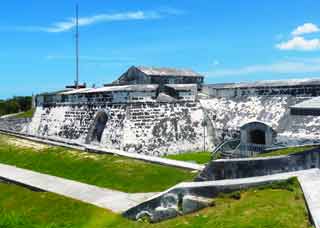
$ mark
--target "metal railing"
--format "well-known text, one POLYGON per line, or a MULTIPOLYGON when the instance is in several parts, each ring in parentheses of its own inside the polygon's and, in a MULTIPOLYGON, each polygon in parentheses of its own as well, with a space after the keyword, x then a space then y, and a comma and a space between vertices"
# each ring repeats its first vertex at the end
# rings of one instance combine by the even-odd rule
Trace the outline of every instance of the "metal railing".
POLYGON ((220 152, 224 152, 231 151, 237 148, 237 147, 240 143, 240 140, 238 139, 234 140, 230 140, 224 141, 217 146, 214 150, 213 153, 220 152))
POLYGON ((251 151, 257 153, 265 152, 263 151, 267 148, 266 145, 262 144, 245 143, 244 143, 241 143, 240 146, 240 150, 243 151, 251 151))
POLYGON ((225 141, 218 145, 213 152, 213 154, 219 153, 223 156, 221 157, 230 158, 236 158, 253 157, 257 155, 258 154, 262 153, 266 150, 267 146, 262 144, 245 143, 241 143, 239 139, 235 140, 231 140, 225 141))

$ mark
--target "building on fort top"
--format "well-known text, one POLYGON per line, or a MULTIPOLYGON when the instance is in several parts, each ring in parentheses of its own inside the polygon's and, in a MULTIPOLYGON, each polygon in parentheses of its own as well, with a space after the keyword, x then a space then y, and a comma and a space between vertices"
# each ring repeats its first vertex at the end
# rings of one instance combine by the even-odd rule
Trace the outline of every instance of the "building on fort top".
POLYGON ((87 88, 83 86, 80 88, 76 88, 68 86, 65 90, 49 93, 44 93, 37 96, 37 105, 39 106, 57 104, 62 104, 111 103, 124 103, 147 102, 167 102, 190 101, 195 101, 197 98, 197 94, 198 90, 202 85, 204 77, 197 73, 191 70, 182 70, 170 68, 133 67, 130 68, 112 84, 105 84, 104 87, 98 88, 87 88))
POLYGON ((137 67, 132 65, 125 73, 120 76, 118 80, 114 81, 113 84, 157 84, 161 86, 168 84, 197 84, 200 88, 204 81, 204 76, 191 70, 185 69, 163 68, 149 67, 141 66, 137 67))

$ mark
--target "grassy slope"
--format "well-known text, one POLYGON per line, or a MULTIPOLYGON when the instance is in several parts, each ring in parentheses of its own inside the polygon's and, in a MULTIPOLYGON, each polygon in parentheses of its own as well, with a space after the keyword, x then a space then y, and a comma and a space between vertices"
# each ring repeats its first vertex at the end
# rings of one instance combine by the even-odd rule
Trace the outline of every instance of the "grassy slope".
POLYGON ((50 193, 44 192, 34 192, 18 186, 12 185, 0 184, 0 227, 13 228, 41 228, 45 227, 49 228, 105 228, 109 227, 116 228, 167 228, 176 227, 205 228, 209 227, 222 228, 260 228, 264 227, 273 228, 305 228, 309 227, 308 217, 301 191, 296 181, 285 185, 287 189, 276 188, 252 189, 241 193, 241 199, 237 200, 233 199, 229 196, 221 196, 215 199, 215 206, 208 208, 196 213, 166 221, 158 224, 150 224, 130 221, 123 218, 106 210, 50 193))
POLYGON ((203 164, 207 163, 211 160, 212 160, 210 152, 191 152, 189 153, 185 153, 173 155, 167 155, 166 158, 168 158, 176 160, 184 161, 195 162, 199 164, 203 164))
POLYGON ((19 114, 14 117, 16 118, 32 118, 35 111, 35 109, 31 109, 27 111, 19 114))
POLYGON ((317 147, 311 146, 305 146, 303 147, 291 147, 283 149, 272 151, 273 152, 259 154, 258 157, 276 156, 283 155, 287 155, 295 153, 302 152, 308 150, 310 150, 315 148, 317 147))
POLYGON ((117 156, 92 154, 81 152, 59 147, 52 147, 42 150, 38 150, 27 148, 20 148, 6 143, 7 136, 0 135, 0 163, 10 164, 15 166, 70 179, 107 188, 115 189, 127 192, 151 192, 164 190, 182 181, 192 180, 195 174, 190 171, 176 168, 163 166, 117 156))

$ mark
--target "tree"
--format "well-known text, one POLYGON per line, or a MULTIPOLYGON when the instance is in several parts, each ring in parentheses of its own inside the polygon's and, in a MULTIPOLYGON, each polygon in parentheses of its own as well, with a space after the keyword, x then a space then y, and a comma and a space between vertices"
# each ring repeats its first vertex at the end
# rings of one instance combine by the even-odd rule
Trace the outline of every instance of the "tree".
POLYGON ((27 111, 31 109, 32 103, 32 97, 30 96, 18 96, 20 97, 15 97, 5 100, 0 100, 0 116, 3 115, 14 113, 27 111))

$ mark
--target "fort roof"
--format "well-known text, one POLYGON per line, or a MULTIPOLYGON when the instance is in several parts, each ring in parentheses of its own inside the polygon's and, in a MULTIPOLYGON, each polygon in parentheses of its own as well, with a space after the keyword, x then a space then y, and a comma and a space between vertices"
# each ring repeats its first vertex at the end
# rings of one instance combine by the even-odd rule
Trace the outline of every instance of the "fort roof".
POLYGON ((309 99, 297 104, 290 107, 290 108, 299 109, 319 109, 320 111, 320 97, 317 97, 309 99))
POLYGON ((151 76, 167 76, 194 77, 203 77, 203 76, 197 73, 192 70, 188 69, 180 69, 161 67, 154 67, 138 66, 136 68, 145 74, 151 76))
POLYGON ((226 89, 245 88, 249 88, 270 87, 289 87, 294 86, 315 85, 320 85, 320 79, 292 79, 288 80, 266 80, 251 82, 230 83, 213 84, 207 85, 207 86, 211 88, 222 89, 226 89))
POLYGON ((149 85, 143 84, 145 85, 128 85, 114 86, 110 86, 98 88, 93 88, 87 91, 81 92, 84 93, 93 93, 106 92, 123 91, 133 91, 131 92, 138 91, 153 91, 157 90, 159 86, 157 85, 149 85))
POLYGON ((60 93, 60 95, 70 95, 79 93, 83 93, 83 92, 91 90, 93 88, 82 88, 80 89, 75 89, 68 91, 60 93))
POLYGON ((172 88, 176 90, 189 90, 196 89, 197 87, 197 85, 195 84, 167 84, 164 86, 172 88))
POLYGON ((122 85, 120 86, 108 86, 97 88, 87 88, 77 89, 65 91, 58 93, 61 95, 68 95, 76 94, 93 93, 108 92, 121 91, 153 91, 157 90, 159 86, 157 85, 122 85))

